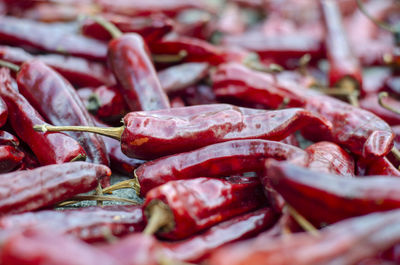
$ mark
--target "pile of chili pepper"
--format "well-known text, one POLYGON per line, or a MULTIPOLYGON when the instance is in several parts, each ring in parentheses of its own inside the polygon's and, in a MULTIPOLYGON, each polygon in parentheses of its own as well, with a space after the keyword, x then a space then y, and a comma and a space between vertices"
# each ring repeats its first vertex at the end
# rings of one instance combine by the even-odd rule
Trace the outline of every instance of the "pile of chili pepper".
POLYGON ((227 264, 294 265, 341 264, 345 265, 400 264, 400 2, 396 0, 163 0, 0 0, 0 264, 9 265, 143 265, 188 264, 222 265, 227 264))

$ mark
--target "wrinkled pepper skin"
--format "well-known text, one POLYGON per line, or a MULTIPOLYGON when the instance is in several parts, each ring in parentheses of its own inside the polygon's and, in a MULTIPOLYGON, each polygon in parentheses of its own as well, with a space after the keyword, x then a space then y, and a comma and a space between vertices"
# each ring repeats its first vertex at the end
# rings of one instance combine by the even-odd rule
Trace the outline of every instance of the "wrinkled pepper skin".
POLYGON ((162 109, 168 109, 170 106, 168 98, 162 88, 149 54, 147 46, 143 39, 140 35, 133 33, 129 33, 110 41, 108 48, 108 61, 110 66, 120 85, 121 91, 130 110, 133 111, 142 110, 146 111, 162 109))
POLYGON ((58 23, 54 25, 46 23, 37 22, 30 20, 4 16, 0 20, 0 43, 15 46, 28 46, 41 51, 65 54, 101 61, 106 61, 107 47, 105 43, 77 34, 75 28, 68 25, 61 25, 58 23))
POLYGON ((112 205, 113 206, 91 207, 58 211, 54 210, 46 210, 5 216, 0 219, 0 228, 8 230, 15 229, 22 230, 32 228, 37 228, 50 229, 59 233, 72 235, 87 242, 96 242, 105 240, 105 233, 110 233, 114 236, 121 236, 133 232, 139 232, 143 230, 145 226, 142 208, 138 206, 112 205))
POLYGON ((357 162, 357 174, 360 176, 372 176, 379 175, 396 177, 400 177, 400 171, 391 163, 387 157, 379 157, 381 158, 373 159, 367 159, 359 158, 357 162))
POLYGON ((33 55, 20 48, 7 46, 0 46, 0 58, 6 61, 19 65, 27 61, 35 58, 40 60, 49 66, 53 68, 71 83, 80 87, 85 86, 90 86, 113 85, 117 82, 111 72, 101 63, 90 61, 86 59, 77 57, 60 55, 56 54, 33 55))
POLYGON ((332 141, 348 149, 357 155, 361 155, 366 158, 371 157, 380 157, 386 155, 392 148, 394 135, 389 125, 384 121, 375 115, 365 110, 360 109, 334 98, 320 94, 300 85, 298 81, 286 79, 282 80, 270 74, 256 72, 245 67, 234 64, 227 64, 219 68, 213 78, 215 91, 217 95, 220 88, 224 90, 224 97, 228 96, 253 103, 258 103, 270 108, 277 108, 283 102, 286 97, 289 100, 288 107, 301 107, 313 113, 321 115, 332 123, 332 130, 327 130, 316 127, 311 127, 304 135, 314 141, 332 141))
POLYGON ((392 210, 400 207, 399 185, 400 181, 398 178, 391 178, 384 176, 376 176, 365 178, 344 178, 329 174, 323 174, 283 162, 268 160, 266 164, 266 171, 263 177, 269 179, 272 186, 286 201, 308 220, 319 226, 326 224, 333 223, 347 218, 366 214, 374 212, 392 210))
POLYGON ((299 129, 312 125, 321 126, 329 130, 331 124, 322 118, 302 109, 297 108, 275 111, 269 111, 237 107, 232 105, 224 104, 202 105, 147 112, 131 112, 124 117, 125 128, 121 137, 121 144, 122 152, 128 156, 143 159, 154 159, 159 157, 194 150, 212 144, 234 140, 249 139, 282 140, 299 129))
POLYGON ((282 237, 265 237, 238 243, 223 248, 214 252, 208 263, 211 265, 242 265, 249 264, 260 265, 258 264, 279 265, 295 264, 302 265, 329 265, 340 264, 344 265, 365 264, 360 262, 369 258, 375 258, 383 251, 387 250, 400 241, 400 231, 399 226, 400 214, 399 210, 389 212, 370 214, 365 216, 346 220, 321 230, 319 236, 315 236, 305 233, 300 233, 292 234, 290 238, 282 237))
POLYGON ((2 68, 0 71, 0 95, 5 101, 10 112, 9 120, 14 130, 20 139, 27 143, 34 153, 39 161, 42 165, 57 164, 65 163, 77 158, 81 159, 86 157, 86 153, 77 141, 65 134, 61 133, 45 132, 46 133, 36 132, 32 127, 37 124, 45 124, 44 120, 22 95, 15 91, 12 85, 12 80, 8 69, 2 68))
POLYGON ((13 146, 3 145, 5 146, 0 146, 0 173, 4 173, 9 172, 16 168, 19 164, 20 165, 23 160, 25 156, 23 152, 20 151, 13 146))
POLYGON ((165 253, 174 259, 186 262, 199 263, 205 259, 216 249, 226 244, 252 237, 269 228, 277 221, 278 215, 268 208, 264 208, 259 210, 239 216, 218 224, 205 231, 204 233, 198 234, 184 240, 175 242, 166 242, 162 245, 165 253))
POLYGON ((15 232, 5 238, 2 244, 2 251, 0 255, 0 260, 1 264, 25 265, 30 264, 39 264, 86 265, 119 265, 117 260, 92 246, 73 237, 57 234, 58 232, 42 230, 31 230, 29 231, 15 232))
POLYGON ((174 217, 174 223, 169 225, 166 231, 161 231, 157 233, 161 237, 174 240, 186 238, 213 225, 238 215, 243 214, 267 204, 258 178, 253 177, 247 178, 242 177, 236 178, 234 177, 226 179, 214 179, 202 177, 194 179, 171 181, 163 185, 157 187, 148 192, 143 206, 145 210, 146 216, 148 210, 154 202, 160 201, 166 204, 171 211, 174 217))
MULTIPOLYGON (((35 108, 48 120, 54 125, 79 125, 94 126, 94 122, 79 97, 75 90, 69 82, 52 69, 39 60, 33 60, 27 62, 22 65, 20 70, 17 75, 17 81, 20 91, 35 108)), ((80 142, 86 153, 89 162, 107 165, 109 165, 109 160, 104 143, 100 136, 88 133, 76 132, 70 132, 69 134, 80 142)))
POLYGON ((135 176, 139 182, 141 195, 145 195, 151 189, 173 180, 188 179, 195 178, 200 176, 215 177, 220 177, 248 172, 258 171, 263 170, 265 158, 273 158, 279 160, 286 160, 307 155, 302 149, 275 141, 259 140, 235 140, 211 145, 192 151, 173 155, 144 163, 135 170, 135 176))
POLYGON ((112 175, 110 169, 105 166, 82 162, 74 162, 58 165, 51 165, 42 167, 27 171, 12 172, 0 175, 1 182, 0 207, 0 213, 1 215, 31 211, 58 203, 80 193, 87 192, 95 188, 99 179, 112 175))
POLYGON ((347 39, 345 28, 344 28, 342 16, 337 2, 329 0, 321 0, 322 11, 324 19, 326 32, 326 38, 325 43, 327 55, 329 63, 329 80, 330 86, 340 85, 344 78, 349 78, 354 81, 360 89, 362 85, 362 69, 357 57, 352 51, 349 43, 347 39))

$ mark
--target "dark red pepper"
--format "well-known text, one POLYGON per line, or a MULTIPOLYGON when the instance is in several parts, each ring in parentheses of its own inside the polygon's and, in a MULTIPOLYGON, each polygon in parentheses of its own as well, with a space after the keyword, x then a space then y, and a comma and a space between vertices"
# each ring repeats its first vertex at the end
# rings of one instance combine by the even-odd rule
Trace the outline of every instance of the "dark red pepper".
POLYGON ((1 131, 0 129, 0 145, 8 145, 13 146, 15 147, 19 145, 19 139, 17 137, 10 133, 6 131, 1 131))
POLYGON ((9 172, 16 168, 19 164, 20 165, 24 158, 24 153, 20 151, 15 147, 14 146, 4 145, 5 146, 0 146, 0 173, 4 173, 9 172))
POLYGON ((29 103, 27 100, 12 87, 12 80, 8 69, 2 68, 0 71, 0 95, 5 100, 10 111, 9 121, 20 139, 27 143, 35 154, 42 165, 68 162, 76 159, 81 160, 86 158, 85 152, 78 142, 72 138, 62 133, 43 132, 45 133, 36 132, 32 127, 36 124, 46 123, 40 115, 29 103))
POLYGON ((0 175, 1 183, 1 189, 5 191, 0 195, 0 215, 30 211, 53 205, 80 193, 87 192, 95 188, 99 179, 112 175, 110 169, 105 166, 82 162, 74 162, 57 165, 51 165, 38 168, 32 170, 13 172, 0 175))
POLYGON ((400 172, 391 162, 387 157, 380 157, 382 158, 372 159, 367 159, 359 158, 357 162, 357 175, 362 176, 373 176, 380 175, 391 176, 400 177, 400 172))
POLYGON ((2 98, 0 98, 0 127, 4 125, 7 121, 8 115, 8 109, 6 104, 2 98))

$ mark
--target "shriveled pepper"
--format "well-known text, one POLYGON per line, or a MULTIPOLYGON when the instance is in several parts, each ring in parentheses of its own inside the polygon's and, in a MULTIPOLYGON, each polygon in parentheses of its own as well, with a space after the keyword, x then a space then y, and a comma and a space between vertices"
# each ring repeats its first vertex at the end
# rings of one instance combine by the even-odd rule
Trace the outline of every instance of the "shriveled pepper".
POLYGON ((281 140, 299 129, 312 125, 317 125, 329 129, 331 124, 322 118, 302 109, 297 108, 275 111, 269 111, 238 107, 226 104, 211 104, 145 112, 131 112, 124 117, 124 126, 117 128, 100 128, 69 126, 35 126, 35 129, 41 131, 45 130, 52 131, 72 130, 89 131, 112 137, 121 141, 122 152, 128 156, 148 160, 164 156, 197 149, 211 144, 235 140, 248 139, 281 140))
POLYGON ((75 160, 81 160, 86 158, 86 153, 76 140, 62 133, 53 133, 49 132, 41 133, 34 131, 33 125, 39 123, 46 123, 40 115, 29 103, 27 100, 12 87, 12 80, 8 69, 2 68, 0 71, 0 95, 5 100, 10 111, 9 120, 18 137, 28 144, 42 165, 44 165, 67 162, 75 160))
POLYGON ((257 177, 243 178, 245 177, 222 179, 214 179, 201 177, 195 179, 171 181, 161 186, 155 188, 147 193, 144 205, 145 213, 149 221, 144 233, 149 234, 156 232, 160 237, 171 239, 183 239, 222 221, 258 208, 267 204, 257 177))

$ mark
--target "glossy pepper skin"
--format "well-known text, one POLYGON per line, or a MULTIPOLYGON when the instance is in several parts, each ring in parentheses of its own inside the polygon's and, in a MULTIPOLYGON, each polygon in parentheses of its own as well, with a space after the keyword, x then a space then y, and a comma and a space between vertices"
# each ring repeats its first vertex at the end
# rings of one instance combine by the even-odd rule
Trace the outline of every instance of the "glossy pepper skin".
POLYGON ((398 178, 389 178, 385 176, 377 176, 365 178, 340 178, 335 175, 319 173, 287 163, 268 160, 266 164, 266 170, 265 175, 261 178, 268 178, 273 188, 293 207, 308 220, 319 226, 325 224, 336 222, 350 217, 357 216, 379 211, 385 211, 393 209, 400 208, 400 202, 398 189, 400 181, 398 178))
MULTIPOLYGON (((142 36, 146 43, 154 42, 159 40, 165 35, 169 33, 173 28, 173 21, 169 19, 165 16, 159 14, 143 17, 130 17, 121 15, 117 15, 112 13, 103 13, 101 16, 108 21, 114 24, 121 32, 128 33, 133 32, 138 34, 142 36)), ((94 38, 107 41, 112 39, 112 37, 105 29, 95 22, 90 20, 85 20, 81 28, 82 34, 94 38)))
POLYGON ((8 145, 13 146, 15 147, 19 145, 19 139, 17 137, 10 133, 6 131, 1 131, 0 129, 0 145, 8 145))
POLYGON ((351 49, 346 34, 341 13, 338 5, 336 1, 326 0, 320 0, 325 24, 326 34, 326 38, 325 42, 327 55, 329 62, 329 82, 331 86, 339 85, 344 78, 351 78, 360 88, 362 85, 362 69, 358 59, 351 49))
POLYGON ((73 162, 59 165, 51 165, 42 167, 27 171, 12 172, 0 175, 2 191, 5 191, 0 194, 0 213, 1 215, 31 211, 55 204, 80 193, 87 192, 95 188, 99 179, 112 175, 110 169, 105 166, 82 162, 73 162))
POLYGON ((258 171, 263 170, 265 158, 273 158, 279 160, 287 160, 305 156, 306 154, 302 149, 275 141, 257 140, 238 140, 225 142, 211 145, 185 153, 181 153, 162 158, 144 163, 135 170, 135 175, 140 185, 140 191, 143 196, 153 188, 173 180, 188 179, 195 178, 200 176, 215 177, 220 177, 248 172, 258 171))
POLYGON ((255 139, 274 140, 279 141, 305 126, 318 125, 329 129, 331 125, 322 118, 302 109, 297 108, 275 111, 269 111, 238 107, 226 104, 211 104, 147 112, 131 112, 124 117, 125 128, 121 136, 121 151, 128 156, 143 159, 154 159, 159 157, 194 150, 212 144, 234 140, 255 139))
POLYGON ((146 194, 146 199, 143 206, 146 214, 150 207, 159 200, 168 206, 174 217, 173 223, 168 224, 168 227, 158 233, 158 236, 169 239, 182 239, 232 217, 251 211, 260 207, 266 203, 258 178, 248 178, 214 179, 202 177, 194 179, 171 181, 153 189, 146 194))
POLYGON ((4 173, 9 172, 16 168, 19 164, 20 165, 24 158, 24 153, 20 151, 13 146, 5 145, 4 146, 0 146, 0 173, 4 173))
POLYGON ((110 66, 120 85, 121 90, 125 98, 126 103, 131 111, 143 110, 145 111, 162 109, 166 109, 170 107, 169 101, 167 95, 163 90, 159 81, 149 54, 147 46, 143 39, 140 35, 133 33, 129 33, 121 36, 111 41, 108 47, 108 61, 110 66))
MULTIPOLYGON (((319 236, 313 236, 306 233, 300 233, 292 234, 289 240, 285 237, 270 238, 270 237, 258 238, 228 246, 216 251, 208 262, 211 265, 237 265, 252 264, 256 265, 260 264, 279 265, 293 264, 306 265, 315 265, 324 264, 328 265, 341 264, 345 265, 362 264, 361 261, 379 256, 381 252, 389 249, 394 245, 399 242, 400 236, 399 224, 400 216, 400 211, 396 210, 383 213, 377 213, 346 220, 321 230, 319 236)), ((380 262, 376 264, 387 264, 380 262)))
POLYGON ((304 135, 314 141, 332 141, 335 143, 347 148, 354 153, 366 157, 380 157, 386 155, 392 148, 394 135, 389 125, 377 116, 365 110, 360 109, 341 101, 328 96, 322 95, 314 91, 309 90, 296 80, 292 80, 288 78, 283 79, 269 74, 256 72, 238 64, 227 64, 219 68, 213 77, 214 85, 214 90, 218 96, 219 90, 222 90, 225 97, 237 98, 248 102, 261 104, 269 108, 276 108, 283 102, 286 97, 289 100, 288 107, 302 107, 312 113, 319 114, 331 122, 333 126, 330 131, 316 127, 311 127, 306 131, 304 135))
POLYGON ((400 177, 400 172, 390 161, 387 157, 380 157, 382 158, 372 159, 367 159, 359 158, 357 162, 357 174, 361 176, 374 176, 379 175, 395 177, 400 177))
POLYGON ((59 233, 72 235, 86 242, 96 242, 105 240, 105 232, 110 233, 114 236, 121 236, 133 232, 139 232, 143 230, 145 225, 142 209, 138 206, 116 205, 111 206, 89 207, 76 209, 58 210, 47 210, 10 215, 0 218, 0 227, 5 230, 9 230, 16 229, 20 231, 31 228, 37 228, 50 229, 59 233))
POLYGON ((162 244, 164 252, 165 252, 174 259, 187 262, 198 263, 205 259, 216 249, 226 244, 252 237, 269 228, 277 221, 278 215, 268 208, 264 208, 259 210, 238 216, 214 226, 202 233, 181 241, 173 242, 166 242, 162 244))
POLYGON ((55 54, 33 55, 20 48, 7 46, 0 46, 0 58, 6 61, 19 65, 27 61, 35 58, 40 60, 49 66, 53 68, 71 83, 77 86, 90 86, 113 85, 117 82, 111 72, 103 64, 78 57, 61 55, 55 54))
POLYGON ((19 46, 28 46, 41 51, 65 54, 101 61, 106 61, 107 47, 105 43, 80 35, 75 32, 75 28, 68 25, 63 25, 57 24, 55 25, 11 17, 3 16, 0 20, 0 43, 3 44, 19 46))
POLYGON ((13 89, 12 84, 12 80, 8 69, 2 68, 0 71, 0 96, 6 101, 8 109, 10 109, 10 113, 9 120, 18 137, 28 144, 42 165, 65 163, 77 158, 81 159, 86 157, 86 153, 76 140, 62 133, 57 133, 49 132, 41 133, 33 130, 33 126, 36 124, 45 124, 44 120, 22 95, 13 89))
MULTIPOLYGON (((20 70, 17 75, 17 81, 20 91, 35 108, 48 120, 55 125, 81 125, 94 126, 94 122, 79 97, 75 90, 69 82, 52 69, 39 60, 33 60, 27 62, 22 65, 20 70)), ((105 145, 100 136, 87 133, 75 132, 69 134, 73 137, 78 140, 85 150, 89 162, 107 165, 109 164, 109 159, 107 155, 105 145)))

